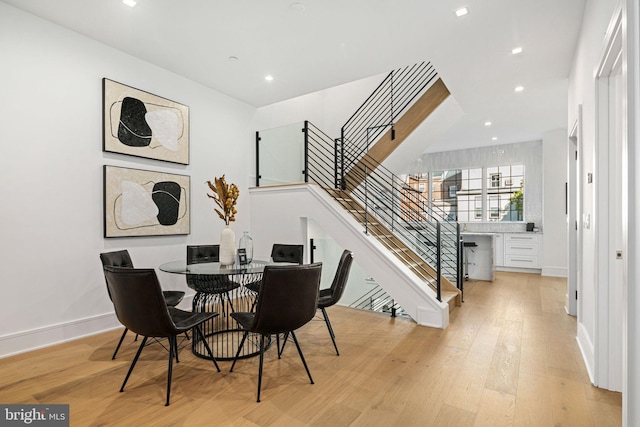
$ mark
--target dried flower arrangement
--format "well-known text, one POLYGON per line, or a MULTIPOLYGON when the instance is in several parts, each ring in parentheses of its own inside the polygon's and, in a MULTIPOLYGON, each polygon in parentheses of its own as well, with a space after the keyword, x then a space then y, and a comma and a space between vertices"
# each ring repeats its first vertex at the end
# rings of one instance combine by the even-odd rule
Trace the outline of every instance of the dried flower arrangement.
POLYGON ((214 200, 220 209, 215 208, 214 210, 225 223, 227 226, 231 222, 235 221, 235 215, 237 211, 235 207, 239 194, 238 187, 234 184, 227 185, 225 175, 220 178, 215 177, 214 181, 215 185, 210 182, 212 181, 207 181, 208 187, 215 193, 212 195, 207 192, 207 197, 214 199, 214 200))

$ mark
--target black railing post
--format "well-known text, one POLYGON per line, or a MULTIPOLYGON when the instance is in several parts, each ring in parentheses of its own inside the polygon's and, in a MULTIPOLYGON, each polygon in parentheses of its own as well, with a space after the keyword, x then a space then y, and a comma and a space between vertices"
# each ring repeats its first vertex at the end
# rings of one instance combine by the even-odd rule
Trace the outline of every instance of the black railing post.
POLYGON ((309 179, 308 162, 308 123, 309 123, 306 119, 304 122, 304 129, 303 127, 302 131, 304 134, 304 170, 302 171, 304 175, 304 182, 307 183, 309 182, 308 177, 309 179))
POLYGON ((259 135, 259 131, 256 131, 256 187, 257 187, 261 186, 259 182, 260 178, 259 157, 260 150, 259 149, 259 143, 261 139, 259 135))
MULTIPOLYGON (((395 225, 395 218, 397 211, 394 206, 395 201, 394 190, 393 175, 390 176, 390 180, 391 192, 390 190, 391 198, 391 204, 392 208, 391 213, 391 229, 393 232, 395 225)), ((401 210, 401 205, 400 208, 401 210)))
POLYGON ((437 284, 437 297, 438 301, 442 301, 441 294, 441 276, 442 272, 441 270, 442 266, 441 253, 441 246, 442 242, 441 237, 441 223, 437 221, 437 239, 436 258, 437 262, 436 268, 437 276, 436 280, 437 284))
POLYGON ((364 210, 365 208, 364 216, 365 234, 368 234, 368 209, 369 211, 368 204, 368 190, 367 181, 368 183, 367 176, 367 168, 365 165, 364 170, 364 210))
POLYGON ((457 253, 458 266, 457 282, 458 288, 461 293, 461 301, 464 302, 464 270, 464 243, 461 234, 460 225, 461 224, 457 223, 456 231, 457 253))
POLYGON ((341 129, 340 146, 340 159, 339 157, 340 163, 340 189, 342 190, 346 190, 345 174, 344 161, 345 154, 344 152, 344 148, 346 144, 345 141, 344 128, 341 129))
POLYGON ((339 160, 338 153, 338 144, 339 139, 337 138, 335 139, 334 140, 334 154, 333 152, 334 160, 334 171, 333 175, 334 181, 334 188, 338 189, 339 187, 340 189, 339 183, 341 180, 339 176, 339 172, 338 161, 339 160))

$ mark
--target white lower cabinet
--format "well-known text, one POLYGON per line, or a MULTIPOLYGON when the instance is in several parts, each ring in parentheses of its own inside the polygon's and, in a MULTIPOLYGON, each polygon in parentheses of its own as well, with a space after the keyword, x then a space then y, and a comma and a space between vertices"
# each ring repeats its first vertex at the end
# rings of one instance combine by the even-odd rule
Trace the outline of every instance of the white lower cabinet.
POLYGON ((539 234, 517 233, 505 233, 504 238, 504 266, 508 267, 529 268, 533 268, 537 269, 541 268, 540 261, 541 258, 540 253, 541 240, 539 234))
POLYGON ((542 256, 542 243, 541 234, 537 233, 496 233, 496 242, 495 261, 497 267, 532 269, 540 269, 542 256))

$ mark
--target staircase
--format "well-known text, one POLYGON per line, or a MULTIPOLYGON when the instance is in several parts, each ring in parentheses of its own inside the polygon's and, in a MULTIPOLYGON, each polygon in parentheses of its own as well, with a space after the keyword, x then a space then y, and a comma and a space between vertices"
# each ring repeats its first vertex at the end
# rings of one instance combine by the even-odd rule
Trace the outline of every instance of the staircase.
MULTIPOLYGON (((304 182, 317 184, 345 212, 352 218, 349 226, 364 233, 369 246, 375 249, 369 256, 383 256, 375 251, 386 252, 395 262, 389 261, 414 283, 415 291, 430 289, 436 302, 448 304, 448 311, 462 303, 462 268, 459 224, 446 220, 446 214, 384 167, 382 163, 449 95, 447 88, 429 63, 423 63, 391 72, 342 128, 340 138, 335 141, 311 123, 305 122, 302 130, 304 135, 304 182)), ((397 290, 389 293, 395 300, 384 306, 395 312, 415 303, 416 295, 394 295, 397 290)), ((417 322, 422 309, 431 319, 439 317, 431 314, 441 306, 424 302, 407 310, 417 322)), ((385 269, 373 274, 379 282, 379 275, 385 275, 385 269)), ((367 271, 378 268, 378 264, 370 263, 367 271)), ((259 157, 261 136, 257 135, 259 157)), ((257 187, 261 178, 258 166, 257 187)), ((448 323, 448 314, 442 323, 448 323)), ((425 324, 437 322, 429 319, 425 324)))
POLYGON ((339 142, 334 142, 311 123, 305 122, 305 144, 308 155, 307 170, 307 181, 319 184, 347 212, 354 218, 366 234, 374 238, 424 283, 436 292, 436 298, 449 304, 450 308, 461 305, 462 295, 457 285, 460 279, 459 240, 459 227, 457 223, 444 220, 445 214, 409 187, 400 179, 366 154, 339 180, 340 173, 333 166, 331 159, 333 152, 340 152, 339 142))
POLYGON ((397 258, 415 274, 423 280, 432 288, 438 292, 439 300, 447 302, 452 310, 454 306, 460 306, 462 301, 461 292, 446 276, 441 276, 441 282, 438 286, 437 280, 439 276, 438 272, 424 259, 415 252, 398 236, 373 214, 367 212, 365 208, 346 191, 331 189, 326 189, 358 222, 366 231, 370 235, 374 237, 397 258))

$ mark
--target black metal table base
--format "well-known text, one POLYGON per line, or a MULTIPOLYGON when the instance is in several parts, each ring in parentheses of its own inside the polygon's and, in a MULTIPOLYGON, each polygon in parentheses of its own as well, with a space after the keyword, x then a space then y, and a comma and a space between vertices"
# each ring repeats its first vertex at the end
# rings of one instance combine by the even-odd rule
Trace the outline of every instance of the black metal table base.
MULTIPOLYGON (((230 315, 234 311, 250 311, 256 298, 255 294, 247 290, 244 286, 225 293, 219 293, 197 292, 193 298, 193 312, 218 312, 219 315, 202 324, 203 333, 216 360, 233 360, 241 340, 244 331, 230 315)), ((251 333, 245 343, 239 358, 253 357, 260 354, 260 335, 251 333)), ((192 353, 201 358, 210 359, 202 340, 198 335, 192 333, 192 353)), ((233 280, 247 283, 260 279, 261 275, 244 275, 233 278, 233 280)), ((271 339, 267 345, 271 346, 271 339)))

